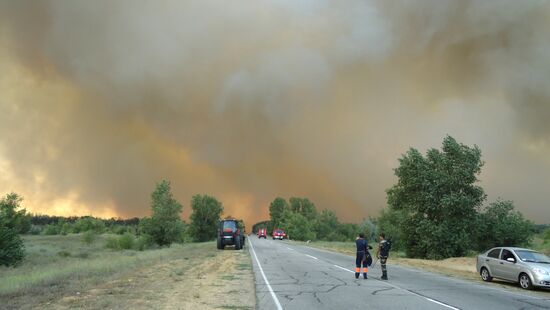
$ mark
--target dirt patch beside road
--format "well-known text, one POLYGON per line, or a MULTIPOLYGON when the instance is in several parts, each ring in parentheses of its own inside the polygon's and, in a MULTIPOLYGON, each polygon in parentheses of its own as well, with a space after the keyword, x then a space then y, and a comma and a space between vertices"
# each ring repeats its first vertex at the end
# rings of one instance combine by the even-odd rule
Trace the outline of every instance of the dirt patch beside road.
POLYGON ((231 248, 223 251, 217 250, 214 243, 196 244, 186 252, 182 251, 181 257, 164 261, 157 264, 138 269, 128 273, 121 277, 104 283, 86 291, 79 292, 48 304, 43 308, 62 309, 76 308, 97 309, 202 309, 255 309, 255 286, 251 260, 248 250, 236 251, 231 248))

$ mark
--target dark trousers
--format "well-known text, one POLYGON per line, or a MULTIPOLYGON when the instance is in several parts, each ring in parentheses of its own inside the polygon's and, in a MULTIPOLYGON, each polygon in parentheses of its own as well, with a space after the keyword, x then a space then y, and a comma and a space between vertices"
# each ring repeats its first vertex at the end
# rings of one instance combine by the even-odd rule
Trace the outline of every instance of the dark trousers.
POLYGON ((382 271, 383 277, 387 277, 387 268, 386 264, 388 256, 380 256, 380 263, 382 271))
POLYGON ((368 266, 366 254, 365 252, 357 252, 356 255, 356 274, 359 274, 361 271, 361 265, 363 268, 363 273, 367 273, 368 271, 368 266))

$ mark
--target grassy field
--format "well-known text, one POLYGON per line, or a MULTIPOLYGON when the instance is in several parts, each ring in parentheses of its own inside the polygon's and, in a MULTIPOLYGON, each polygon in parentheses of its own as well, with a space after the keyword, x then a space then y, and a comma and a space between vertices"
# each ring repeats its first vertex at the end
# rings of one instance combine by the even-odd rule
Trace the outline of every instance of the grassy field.
POLYGON ((0 268, 0 305, 15 309, 36 308, 120 308, 125 309, 148 308, 173 308, 200 307, 205 309, 241 307, 243 309, 255 308, 254 281, 250 257, 247 251, 219 251, 213 242, 180 245, 176 244, 169 248, 141 251, 126 250, 122 251, 108 249, 104 247, 106 236, 100 236, 90 245, 83 243, 81 235, 73 235, 57 236, 25 236, 24 240, 27 253, 25 261, 16 268, 0 268), (224 294, 224 298, 217 297, 224 294))

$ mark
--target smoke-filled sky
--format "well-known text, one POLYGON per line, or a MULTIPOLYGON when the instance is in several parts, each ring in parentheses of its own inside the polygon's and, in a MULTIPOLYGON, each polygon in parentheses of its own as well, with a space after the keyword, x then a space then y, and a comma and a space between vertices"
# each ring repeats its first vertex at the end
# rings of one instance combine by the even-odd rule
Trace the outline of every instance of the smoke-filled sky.
POLYGON ((24 206, 33 213, 132 217, 149 215, 150 194, 159 180, 169 179, 187 217, 192 194, 210 194, 221 200, 227 214, 244 218, 249 224, 268 218, 268 204, 276 197, 307 196, 321 209, 332 209, 345 221, 358 221, 367 216, 375 216, 386 203, 385 190, 397 181, 392 173, 401 155, 411 146, 423 151, 440 146, 447 133, 466 145, 479 145, 486 163, 480 178, 489 200, 510 199, 524 215, 538 223, 550 222, 550 1, 468 1, 324 1, 320 0, 246 1, 18 1, 0 0, 0 194, 15 191, 25 197, 24 206))

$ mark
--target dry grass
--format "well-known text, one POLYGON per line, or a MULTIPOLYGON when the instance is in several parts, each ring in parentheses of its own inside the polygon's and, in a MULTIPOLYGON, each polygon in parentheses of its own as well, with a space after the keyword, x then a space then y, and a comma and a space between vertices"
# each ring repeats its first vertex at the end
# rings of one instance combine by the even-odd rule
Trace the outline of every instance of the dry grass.
POLYGON ((248 251, 218 251, 213 242, 179 245, 174 245, 170 248, 142 251, 115 251, 104 248, 104 235, 89 246, 83 243, 78 235, 66 236, 36 236, 24 237, 28 255, 24 263, 17 268, 0 268, 0 303, 3 308, 23 309, 40 308, 52 309, 85 308, 97 309, 102 308, 133 309, 147 308, 188 309, 186 302, 192 300, 205 309, 227 306, 240 306, 255 307, 254 280, 248 251), (220 299, 216 296, 222 295, 239 296, 238 301, 231 298, 220 299), (238 289, 238 294, 227 293, 238 289), (182 291, 190 296, 182 296, 182 291))

